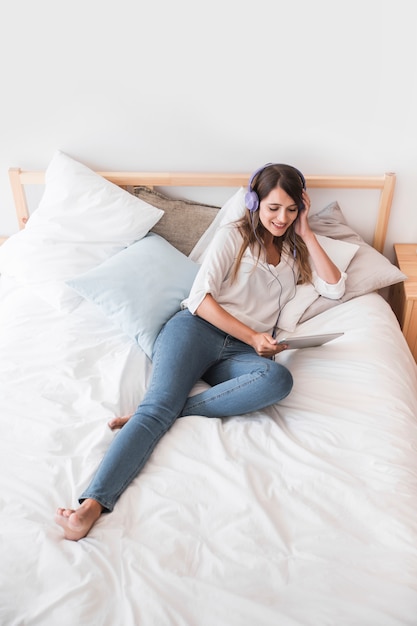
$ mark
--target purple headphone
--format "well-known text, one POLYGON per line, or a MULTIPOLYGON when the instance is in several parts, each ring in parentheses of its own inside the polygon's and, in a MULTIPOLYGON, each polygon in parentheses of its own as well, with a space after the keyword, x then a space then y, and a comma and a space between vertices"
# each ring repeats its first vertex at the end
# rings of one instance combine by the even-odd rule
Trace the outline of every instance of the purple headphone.
MULTIPOLYGON (((275 164, 271 163, 267 163, 267 164, 258 169, 253 173, 251 177, 248 185, 248 189, 245 195, 245 202, 246 206, 251 213, 257 210, 259 207, 260 200, 256 192, 252 190, 252 185, 253 181, 258 174, 268 167, 275 164)), ((306 190, 306 182, 304 177, 302 173, 297 169, 293 167, 293 168, 300 178, 302 185, 303 189, 306 190)), ((275 165, 280 165, 279 163, 275 165)))

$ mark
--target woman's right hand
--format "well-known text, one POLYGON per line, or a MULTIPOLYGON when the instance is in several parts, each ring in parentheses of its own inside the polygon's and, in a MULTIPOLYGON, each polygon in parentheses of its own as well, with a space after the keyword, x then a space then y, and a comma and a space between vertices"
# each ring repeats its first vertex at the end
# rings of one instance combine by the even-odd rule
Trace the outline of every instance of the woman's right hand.
POLYGON ((233 337, 253 347, 257 354, 264 357, 270 358, 288 347, 284 344, 279 344, 270 334, 256 332, 251 328, 238 320, 217 303, 211 294, 206 294, 196 312, 199 316, 233 337))
POLYGON ((270 358, 284 350, 287 349, 287 345, 278 343, 270 334, 266 333, 255 333, 252 340, 251 344, 257 354, 263 357, 270 358))

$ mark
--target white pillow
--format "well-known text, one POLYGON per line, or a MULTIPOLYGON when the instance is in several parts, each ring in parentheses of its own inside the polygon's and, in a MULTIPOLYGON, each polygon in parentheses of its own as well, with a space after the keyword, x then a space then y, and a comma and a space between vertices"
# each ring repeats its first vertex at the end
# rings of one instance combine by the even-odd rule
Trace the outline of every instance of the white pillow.
POLYGON ((245 198, 246 190, 241 187, 236 193, 231 196, 221 208, 210 225, 197 242, 189 255, 191 259, 200 264, 202 263, 207 249, 213 238, 215 233, 219 227, 238 220, 244 216, 246 209, 245 198))
MULTIPOLYGON (((285 304, 280 315, 278 324, 279 328, 288 332, 293 332, 298 322, 305 311, 313 302, 319 298, 319 294, 311 283, 298 285, 297 284, 295 297, 285 304)), ((316 235, 319 242, 330 258, 342 272, 346 271, 349 265, 359 248, 359 245, 343 241, 320 235, 316 235)))
POLYGON ((199 266, 160 236, 150 232, 147 236, 107 260, 99 266, 80 276, 68 281, 68 285, 74 289, 82 296, 96 305, 106 317, 110 319, 129 336, 137 341, 147 355, 151 357, 155 340, 161 328, 175 312, 179 311, 181 303, 188 295, 199 266))
POLYGON ((39 295, 55 307, 69 312, 81 301, 80 297, 65 284, 66 280, 99 264, 109 257, 147 234, 162 216, 164 212, 141 200, 110 182, 87 167, 58 150, 47 167, 44 193, 39 205, 28 221, 25 229, 9 238, 0 248, 0 272, 13 277, 23 284, 31 286, 39 295))

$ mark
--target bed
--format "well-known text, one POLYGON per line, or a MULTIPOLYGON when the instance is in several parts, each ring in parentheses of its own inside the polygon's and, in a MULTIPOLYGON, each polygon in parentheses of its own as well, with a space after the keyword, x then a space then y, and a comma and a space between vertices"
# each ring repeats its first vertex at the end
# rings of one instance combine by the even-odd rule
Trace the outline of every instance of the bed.
POLYGON ((347 292, 341 301, 330 302, 303 286, 283 313, 279 337, 343 331, 343 336, 321 347, 287 351, 279 356, 294 375, 294 389, 284 401, 263 411, 224 419, 206 419, 196 415, 178 420, 157 447, 145 468, 123 495, 112 514, 103 515, 87 537, 78 542, 67 541, 53 519, 57 506, 74 506, 116 432, 107 428, 108 419, 133 412, 144 393, 152 366, 149 354, 159 328, 180 306, 216 228, 242 214, 249 174, 97 172, 58 150, 45 172, 9 170, 20 229, 0 247, 0 512, 1 518, 0 623, 5 626, 68 624, 110 626, 413 626, 417 625, 417 369, 392 310, 380 291, 406 278, 383 254, 396 176, 306 176, 308 189, 332 189, 335 200, 316 206, 310 222, 336 262, 348 272, 347 292), (377 189, 379 207, 373 242, 367 242, 352 226, 337 195, 341 189, 377 189), (193 200, 192 191, 227 188, 226 202, 193 200), (36 210, 28 211, 25 187, 41 184, 43 192, 36 210))

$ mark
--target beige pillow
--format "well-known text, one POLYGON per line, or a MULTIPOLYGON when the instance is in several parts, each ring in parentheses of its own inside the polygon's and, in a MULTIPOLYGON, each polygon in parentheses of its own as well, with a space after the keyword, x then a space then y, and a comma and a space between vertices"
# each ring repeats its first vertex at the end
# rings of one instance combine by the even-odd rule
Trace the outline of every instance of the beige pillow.
POLYGON ((402 272, 385 257, 364 241, 347 223, 338 203, 334 202, 309 218, 309 222, 315 233, 336 239, 358 244, 359 248, 349 265, 347 271, 346 290, 344 296, 338 300, 331 300, 321 296, 305 310, 300 319, 300 323, 309 319, 329 308, 358 296, 384 288, 396 283, 401 282, 407 278, 402 272))
POLYGON ((135 186, 132 191, 135 196, 153 206, 163 210, 164 214, 152 231, 163 237, 182 253, 188 256, 196 243, 208 228, 218 213, 220 207, 195 202, 188 200, 171 198, 159 192, 144 186, 135 186))

